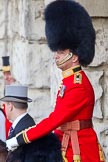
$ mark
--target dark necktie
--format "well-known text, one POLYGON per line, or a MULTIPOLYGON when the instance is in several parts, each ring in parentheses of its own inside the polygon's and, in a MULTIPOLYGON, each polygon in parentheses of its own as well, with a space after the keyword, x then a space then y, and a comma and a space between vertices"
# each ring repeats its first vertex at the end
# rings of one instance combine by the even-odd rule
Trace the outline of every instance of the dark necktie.
POLYGON ((9 135, 7 136, 11 136, 13 132, 13 130, 14 130, 12 126, 11 126, 9 131, 9 135))

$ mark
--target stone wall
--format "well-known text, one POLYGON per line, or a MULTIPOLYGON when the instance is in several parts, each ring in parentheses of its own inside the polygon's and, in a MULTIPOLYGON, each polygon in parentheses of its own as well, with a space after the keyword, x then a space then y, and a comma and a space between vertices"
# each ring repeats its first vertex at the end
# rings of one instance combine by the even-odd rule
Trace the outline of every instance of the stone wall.
MULTIPOLYGON (((29 96, 34 100, 29 106, 29 112, 34 118, 36 122, 38 122, 49 114, 53 110, 53 106, 55 101, 55 96, 61 79, 61 75, 60 70, 57 69, 53 60, 51 55, 53 55, 47 46, 44 29, 45 25, 43 13, 45 5, 47 5, 51 0, 0 0, 0 69, 2 66, 2 62, 1 57, 6 55, 10 55, 10 61, 11 65, 12 73, 16 80, 22 84, 29 86, 29 96)), ((93 22, 96 32, 96 54, 93 63, 89 67, 84 69, 88 76, 91 81, 95 91, 96 100, 94 114, 94 126, 99 138, 105 152, 106 158, 108 162, 108 107, 107 109, 108 101, 108 1, 106 0, 76 0, 86 7, 92 18, 93 22)), ((4 85, 2 72, 0 72, 0 97, 3 96, 4 85)))
MULTIPOLYGON (((43 15, 44 5, 45 5, 43 0, 9 0, 11 1, 5 0, 0 0, 0 35, 0 45, 1 49, 0 56, 0 67, 2 67, 2 62, 1 57, 5 55, 9 55, 10 57, 11 67, 13 75, 16 79, 16 80, 22 84, 30 86, 29 91, 29 96, 33 98, 33 103, 28 106, 30 106, 29 110, 31 114, 35 118, 36 122, 38 121, 45 116, 51 111, 50 102, 50 57, 50 53, 48 48, 46 44, 44 29, 44 19, 43 15)), ((3 94, 3 90, 4 86, 3 81, 3 76, 1 71, 0 73, 0 93, 1 91, 0 96, 4 95, 3 94)))

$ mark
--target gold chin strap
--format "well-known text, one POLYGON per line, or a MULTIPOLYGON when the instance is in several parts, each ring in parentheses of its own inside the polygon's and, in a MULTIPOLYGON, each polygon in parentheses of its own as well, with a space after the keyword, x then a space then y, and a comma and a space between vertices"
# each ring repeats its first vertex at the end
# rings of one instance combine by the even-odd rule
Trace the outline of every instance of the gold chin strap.
POLYGON ((71 58, 72 58, 73 54, 71 51, 70 53, 65 56, 57 65, 58 67, 63 64, 71 58))

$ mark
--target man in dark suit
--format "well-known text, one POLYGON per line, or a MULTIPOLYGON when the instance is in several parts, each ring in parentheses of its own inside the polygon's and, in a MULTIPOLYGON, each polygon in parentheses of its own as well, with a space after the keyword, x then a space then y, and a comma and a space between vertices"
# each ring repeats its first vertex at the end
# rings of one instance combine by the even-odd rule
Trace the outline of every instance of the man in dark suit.
POLYGON ((27 87, 25 86, 19 86, 11 85, 7 85, 5 89, 5 97, 1 99, 6 103, 6 113, 7 117, 11 122, 12 120, 12 126, 11 126, 9 134, 8 139, 13 137, 18 133, 26 128, 34 125, 35 123, 32 117, 27 113, 28 103, 29 102, 33 101, 27 97, 27 87))
POLYGON ((8 109, 10 118, 11 119, 13 123, 11 129, 10 129, 12 132, 13 133, 9 132, 9 134, 8 139, 13 137, 18 133, 26 128, 34 125, 35 123, 32 117, 27 113, 27 109, 28 105, 27 103, 11 102, 6 103, 9 105, 7 105, 8 109))
MULTIPOLYGON (((12 125, 10 129, 8 139, 9 139, 16 136, 19 132, 21 132, 25 129, 34 125, 35 125, 35 123, 32 117, 27 113, 27 109, 28 105, 27 103, 32 101, 31 99, 27 97, 27 87, 23 86, 7 85, 5 89, 5 97, 1 98, 0 100, 5 102, 6 104, 6 114, 8 119, 12 121, 12 125)), ((58 139, 53 133, 51 133, 42 138, 27 145, 25 145, 21 146, 12 152, 11 151, 7 159, 7 162, 17 162, 15 161, 22 162, 62 162, 61 147, 60 141, 58 139)))
MULTIPOLYGON (((6 108, 5 106, 6 111, 6 115, 9 120, 12 121, 12 126, 11 126, 9 131, 8 138, 9 139, 13 137, 18 133, 23 130, 34 125, 35 125, 35 123, 32 117, 27 113, 28 103, 32 101, 31 99, 27 97, 27 92, 28 88, 25 86, 6 85, 5 90, 5 97, 4 97, 1 99, 4 103, 5 101, 6 108)), ((30 150, 30 147, 25 145, 17 149, 13 152, 10 153, 11 155, 8 160, 9 161, 13 159, 14 162, 14 159, 12 158, 15 158, 19 160, 23 160, 25 157, 24 152, 30 150)))

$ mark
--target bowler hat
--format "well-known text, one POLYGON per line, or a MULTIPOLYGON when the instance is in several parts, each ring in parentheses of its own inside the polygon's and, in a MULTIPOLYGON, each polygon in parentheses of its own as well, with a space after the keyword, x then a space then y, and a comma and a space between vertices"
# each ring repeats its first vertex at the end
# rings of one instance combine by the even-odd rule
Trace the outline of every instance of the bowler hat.
POLYGON ((31 99, 27 97, 28 87, 19 85, 18 86, 14 85, 6 85, 5 88, 5 96, 4 97, 0 99, 2 101, 9 102, 7 101, 19 102, 23 103, 32 102, 32 99, 31 99))
POLYGON ((58 1, 54 1, 48 4, 45 9, 45 23, 46 21, 45 29, 48 45, 52 51, 56 51, 61 50, 70 49, 70 51, 74 54, 78 55, 80 64, 84 66, 86 66, 91 63, 94 57, 95 49, 95 31, 93 27, 91 19, 88 13, 83 6, 76 2, 72 0, 56 0, 58 1))
POLYGON ((3 56, 2 59, 2 71, 5 72, 10 71, 10 65, 9 60, 9 56, 3 56))

